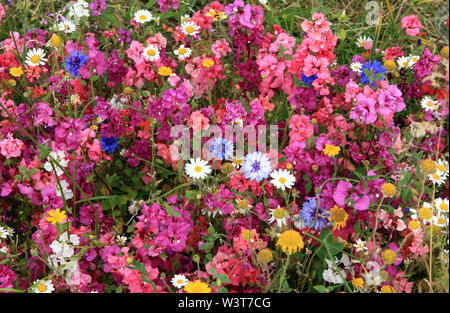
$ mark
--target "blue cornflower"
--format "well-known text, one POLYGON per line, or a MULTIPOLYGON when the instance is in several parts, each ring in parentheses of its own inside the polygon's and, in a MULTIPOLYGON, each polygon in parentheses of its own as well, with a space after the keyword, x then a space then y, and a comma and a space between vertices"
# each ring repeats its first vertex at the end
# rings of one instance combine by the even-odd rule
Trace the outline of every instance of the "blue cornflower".
POLYGON ((384 75, 386 72, 386 68, 378 61, 369 61, 365 63, 364 63, 361 70, 361 83, 366 84, 370 83, 372 87, 376 87, 376 82, 382 80, 384 75))
POLYGON ((263 179, 268 178, 272 170, 272 166, 269 158, 266 153, 264 153, 255 151, 251 153, 244 157, 242 165, 242 170, 244 174, 245 178, 259 182, 263 179))
POLYGON ((301 76, 302 78, 302 82, 303 80, 304 84, 308 86, 311 85, 312 82, 317 78, 317 74, 315 74, 311 76, 305 76, 303 72, 302 72, 301 76))
POLYGON ((232 143, 221 138, 216 138, 214 142, 211 145, 209 150, 213 156, 214 157, 219 160, 230 159, 233 157, 233 143, 232 143))
POLYGON ((118 138, 114 138, 102 137, 101 142, 101 147, 104 151, 108 153, 112 153, 117 149, 118 145, 118 138))
POLYGON ((307 227, 316 229, 317 230, 321 230, 329 225, 329 219, 330 213, 322 208, 317 208, 317 203, 315 197, 303 203, 303 208, 300 212, 301 216, 307 227))
POLYGON ((70 72, 71 76, 75 78, 79 76, 79 69, 80 69, 89 61, 88 57, 78 50, 76 50, 71 52, 67 58, 65 58, 65 65, 66 69, 70 72))

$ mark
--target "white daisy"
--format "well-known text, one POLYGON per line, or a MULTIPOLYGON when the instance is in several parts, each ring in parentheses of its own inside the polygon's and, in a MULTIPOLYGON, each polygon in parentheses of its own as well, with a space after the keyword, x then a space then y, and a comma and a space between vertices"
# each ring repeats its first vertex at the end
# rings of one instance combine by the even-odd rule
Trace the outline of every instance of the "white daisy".
POLYGON ((181 24, 182 32, 186 35, 188 35, 193 36, 199 33, 200 27, 193 22, 189 21, 187 22, 185 22, 181 24))
POLYGON ((89 3, 88 3, 83 0, 79 0, 76 2, 69 2, 67 6, 69 10, 67 17, 72 20, 78 21, 81 17, 89 17, 89 11, 90 13, 89 7, 89 3))
POLYGON ((174 50, 174 54, 179 57, 177 58, 181 61, 187 58, 191 55, 192 51, 191 49, 186 47, 183 45, 181 45, 178 49, 174 50))
POLYGON ((447 215, 443 214, 438 214, 434 216, 433 217, 433 224, 438 226, 442 228, 443 227, 448 227, 449 223, 449 218, 447 215))
POLYGON ((5 246, 4 246, 0 248, 0 253, 6 253, 4 254, 8 253, 8 248, 5 246))
POLYGON ((116 238, 116 243, 120 245, 124 245, 126 243, 127 239, 127 237, 119 235, 117 235, 116 238))
POLYGON ((437 163, 437 170, 446 178, 448 177, 449 173, 449 165, 447 161, 442 159, 439 159, 437 163))
POLYGON ((180 20, 181 18, 181 23, 188 22, 190 18, 190 16, 186 14, 182 16, 181 16, 180 20))
POLYGON ((360 47, 364 47, 364 44, 367 42, 373 42, 371 38, 366 36, 360 36, 357 40, 357 46, 360 47))
POLYGON ((253 207, 247 200, 243 199, 236 199, 237 207, 235 208, 235 212, 238 213, 243 214, 247 214, 249 213, 251 208, 253 207))
POLYGON ((13 228, 7 227, 5 231, 6 231, 7 236, 11 236, 15 233, 14 232, 13 228))
POLYGON ((414 56, 416 55, 412 56, 411 55, 410 60, 412 63, 413 64, 417 63, 420 59, 420 56, 414 56))
POLYGON ((360 240, 362 239, 357 239, 356 243, 353 245, 356 249, 357 252, 364 251, 364 250, 368 250, 366 243, 367 242, 360 240))
POLYGON ((350 67, 353 71, 357 73, 361 72, 362 66, 362 64, 358 62, 353 62, 350 66, 350 67))
POLYGON ((276 187, 282 189, 284 192, 285 188, 287 188, 291 189, 295 182, 295 178, 288 170, 284 169, 285 170, 277 170, 273 171, 271 175, 272 179, 270 182, 276 187))
POLYGON ((412 64, 411 63, 411 58, 408 56, 402 56, 404 57, 399 57, 397 60, 398 67, 401 69, 402 68, 411 68, 412 64))
POLYGON ((439 212, 444 213, 449 213, 449 201, 448 199, 436 198, 434 202, 435 207, 439 212))
POLYGON ((421 101, 420 103, 422 107, 425 111, 436 111, 438 107, 439 102, 434 100, 429 96, 425 96, 421 101))
POLYGON ((134 20, 139 23, 143 23, 151 21, 153 18, 152 14, 150 11, 146 10, 138 10, 135 14, 134 16, 134 20))
POLYGON ((159 16, 155 16, 154 18, 154 22, 158 25, 160 25, 160 17, 159 16))
POLYGON ((72 190, 69 189, 69 183, 65 180, 60 180, 61 189, 58 183, 55 184, 56 191, 56 195, 60 197, 62 197, 62 193, 63 193, 66 201, 72 198, 73 198, 73 194, 72 190), (62 192, 61 194, 61 190, 62 188, 62 192))
POLYGON ((232 160, 232 164, 234 168, 239 169, 242 164, 243 160, 243 159, 236 157, 232 160))
POLYGON ((160 57, 160 53, 158 47, 155 45, 151 45, 146 48, 145 49, 142 54, 146 60, 153 62, 159 59, 160 57))
POLYGON ((45 63, 48 59, 45 58, 46 54, 45 54, 43 49, 39 48, 38 49, 34 48, 29 50, 28 50, 26 58, 25 63, 30 66, 45 65, 45 63))
POLYGON ((50 280, 41 280, 36 282, 35 283, 35 287, 33 288, 33 292, 36 293, 50 293, 54 291, 55 290, 53 285, 50 280))
POLYGON ((1 239, 5 239, 8 235, 7 230, 1 226, 0 227, 0 237, 1 239))
POLYGON ((76 29, 76 25, 70 21, 68 20, 64 21, 63 21, 59 23, 58 23, 57 27, 59 31, 62 31, 67 34, 74 32, 76 29))
POLYGON ((275 209, 270 209, 269 211, 269 215, 270 217, 268 221, 270 223, 274 222, 275 220, 277 223, 278 227, 282 227, 283 225, 287 225, 287 221, 288 213, 285 209, 278 206, 278 208, 274 210, 275 209))
POLYGON ((260 4, 264 5, 267 4, 267 0, 258 0, 260 4))
POLYGON ((172 278, 171 282, 176 288, 180 289, 184 287, 189 281, 186 277, 186 276, 181 274, 177 274, 172 278))
POLYGON ((439 186, 443 184, 445 182, 445 178, 442 172, 438 171, 437 170, 434 174, 430 174, 428 178, 439 186))
POLYGON ((194 159, 190 159, 190 163, 186 164, 185 169, 188 176, 194 179, 203 179, 207 177, 210 172, 211 174, 211 168, 208 164, 207 161, 202 160, 199 158, 194 159))

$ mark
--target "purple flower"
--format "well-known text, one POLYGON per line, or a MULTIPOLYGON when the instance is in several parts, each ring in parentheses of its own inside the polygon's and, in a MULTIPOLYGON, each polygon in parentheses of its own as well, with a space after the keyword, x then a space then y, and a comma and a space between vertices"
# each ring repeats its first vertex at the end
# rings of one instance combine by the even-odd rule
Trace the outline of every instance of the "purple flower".
POLYGON ((107 9, 107 5, 105 1, 106 0, 96 0, 98 1, 91 2, 89 5, 90 8, 93 16, 99 16, 104 11, 107 9))
POLYGON ((131 41, 131 34, 129 30, 125 30, 120 27, 118 31, 118 35, 117 38, 118 42, 123 42, 130 43, 131 41))
POLYGON ((162 12, 168 12, 170 9, 171 8, 176 11, 179 7, 179 1, 177 0, 157 0, 158 5, 159 4, 161 13, 162 12))
POLYGON ((380 103, 379 109, 380 113, 384 116, 388 116, 395 112, 399 112, 403 110, 406 106, 402 96, 402 92, 398 89, 396 85, 390 85, 387 89, 379 94, 378 99, 379 105, 380 103))
POLYGON ((377 118, 377 113, 375 107, 376 101, 368 97, 363 94, 358 94, 357 97, 356 106, 353 107, 350 113, 349 117, 359 122, 362 122, 367 124, 371 124, 375 122, 377 118))

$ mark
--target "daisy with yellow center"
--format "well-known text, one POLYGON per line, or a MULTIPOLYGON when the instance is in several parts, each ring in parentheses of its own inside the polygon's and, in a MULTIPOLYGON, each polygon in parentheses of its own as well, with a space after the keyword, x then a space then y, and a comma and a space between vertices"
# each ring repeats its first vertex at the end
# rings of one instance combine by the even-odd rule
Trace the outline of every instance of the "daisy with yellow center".
POLYGON ((330 209, 330 216, 329 218, 330 222, 335 222, 333 230, 338 229, 338 230, 344 227, 345 227, 347 219, 348 219, 348 215, 345 210, 346 209, 340 208, 336 205, 334 205, 334 207, 330 209))
POLYGON ((411 56, 410 59, 413 64, 417 63, 420 59, 420 57, 418 56, 411 56))
POLYGON ((186 35, 190 36, 194 36, 199 33, 200 29, 200 27, 193 22, 189 21, 187 22, 183 22, 181 26, 182 30, 182 32, 186 35))
POLYGON ((442 172, 437 171, 433 174, 431 174, 430 173, 429 178, 431 181, 439 186, 445 183, 445 177, 442 172))
POLYGON ((279 206, 278 207, 277 209, 271 209, 269 210, 269 214, 270 218, 269 218, 268 222, 271 223, 275 221, 277 222, 278 227, 282 227, 283 225, 287 225, 288 212, 284 209, 279 206))
POLYGON ((235 209, 236 213, 244 214, 248 214, 253 206, 249 204, 247 200, 243 199, 236 199, 237 206, 235 209))
POLYGON ((158 69, 158 73, 159 75, 167 77, 167 76, 171 76, 173 73, 172 69, 168 67, 164 66, 163 66, 158 69))
POLYGON ((23 71, 22 67, 18 66, 20 67, 14 67, 10 68, 10 71, 9 71, 12 76, 17 77, 21 77, 23 75, 23 71))
POLYGON ((272 180, 270 182, 276 187, 283 190, 284 191, 286 187, 288 189, 292 188, 295 183, 295 176, 291 174, 288 170, 284 169, 283 170, 279 169, 281 170, 275 170, 275 171, 271 173, 272 180))
POLYGON ((436 198, 434 202, 435 207, 439 212, 444 213, 449 213, 449 201, 448 199, 436 198))
POLYGON ((190 16, 186 14, 186 15, 181 16, 180 21, 181 19, 181 23, 188 22, 190 18, 190 16))
POLYGON ((171 282, 176 288, 180 289, 186 286, 187 283, 189 282, 185 275, 177 274, 172 278, 171 282))
POLYGON ((183 45, 181 45, 178 49, 174 50, 174 54, 177 56, 180 61, 182 61, 189 57, 192 53, 192 51, 191 49, 186 47, 183 45))
POLYGON ((194 159, 190 159, 190 163, 186 164, 185 168, 187 175, 193 179, 203 179, 207 177, 210 172, 211 174, 211 168, 205 160, 202 160, 199 158, 194 159))
POLYGON ((277 246, 281 246, 282 251, 287 253, 290 254, 294 253, 304 248, 304 243, 300 233, 294 230, 287 230, 281 234, 276 244, 277 246))
POLYGON ((397 62, 399 69, 406 68, 410 68, 412 65, 410 57, 406 56, 402 56, 404 57, 399 57, 397 60, 397 62))
POLYGON ((62 43, 61 39, 57 34, 53 34, 51 38, 49 40, 46 45, 50 47, 56 48, 60 48, 62 43))
POLYGON ((445 227, 446 229, 449 223, 449 219, 448 215, 446 215, 441 213, 434 216, 433 216, 432 220, 434 225, 436 225, 442 228, 445 227))
POLYGON ((57 210, 52 210, 48 212, 48 216, 46 219, 47 221, 53 223, 51 224, 61 223, 66 219, 66 215, 65 211, 61 211, 60 209, 55 209, 57 210))
POLYGON ((329 145, 331 144, 326 144, 324 150, 323 148, 323 153, 328 156, 332 157, 338 154, 340 154, 339 153, 341 149, 339 146, 329 145))
POLYGON ((153 17, 151 12, 147 10, 139 10, 135 13, 134 18, 134 20, 138 23, 143 23, 151 21, 153 17))
POLYGON ((437 163, 437 170, 441 172, 443 176, 447 177, 449 174, 449 165, 447 161, 442 159, 439 159, 437 163))
POLYGON ((209 68, 215 64, 215 63, 212 59, 206 58, 208 59, 204 59, 202 63, 202 65, 203 67, 208 69, 209 68))
POLYGON ((50 280, 43 280, 36 282, 35 285, 33 292, 36 293, 50 293, 54 291, 55 290, 53 285, 50 280))
POLYGON ((157 61, 160 57, 160 53, 158 47, 155 45, 149 45, 149 46, 145 48, 142 54, 144 57, 144 59, 152 62, 157 61))
POLYGON ((425 111, 435 111, 439 108, 438 107, 439 102, 434 100, 429 96, 425 96, 421 101, 420 103, 422 107, 425 111))
POLYGON ((208 284, 205 283, 200 281, 201 280, 195 280, 197 281, 187 283, 184 288, 184 291, 187 293, 211 293, 211 289, 209 288, 208 284))
POLYGON ((372 42, 372 39, 370 37, 364 36, 360 36, 357 40, 357 46, 361 47, 365 47, 363 46, 368 42, 372 42))
POLYGON ((243 162, 243 159, 238 158, 234 158, 232 162, 232 164, 235 168, 239 169, 243 162))
POLYGON ((40 48, 37 49, 35 48, 28 50, 25 62, 27 65, 32 66, 45 65, 45 62, 48 60, 45 58, 46 54, 44 52, 44 50, 40 48))
POLYGON ((357 73, 361 72, 362 66, 362 64, 358 62, 353 62, 350 66, 350 67, 353 71, 357 73))

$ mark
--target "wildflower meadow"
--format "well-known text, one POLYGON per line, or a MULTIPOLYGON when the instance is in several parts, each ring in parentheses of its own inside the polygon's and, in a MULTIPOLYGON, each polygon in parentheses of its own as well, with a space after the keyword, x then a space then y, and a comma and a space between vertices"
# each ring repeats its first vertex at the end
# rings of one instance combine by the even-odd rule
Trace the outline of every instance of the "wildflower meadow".
POLYGON ((323 0, 143 0, 0 0, 0 293, 362 293, 449 293, 449 83, 448 2, 441 0, 323 0))

